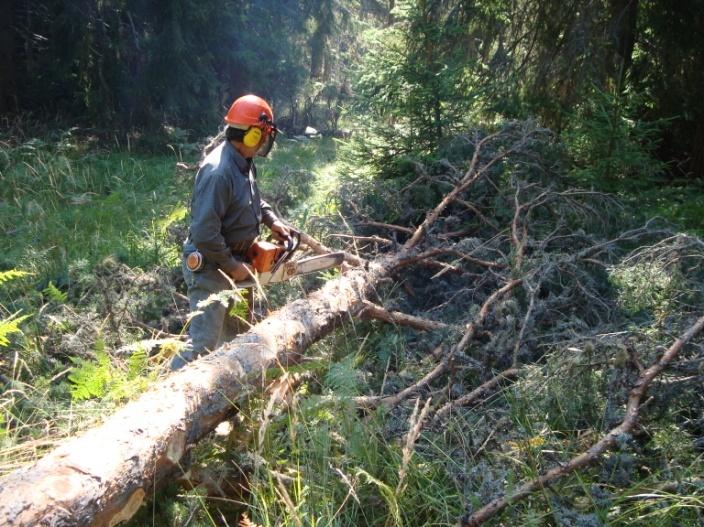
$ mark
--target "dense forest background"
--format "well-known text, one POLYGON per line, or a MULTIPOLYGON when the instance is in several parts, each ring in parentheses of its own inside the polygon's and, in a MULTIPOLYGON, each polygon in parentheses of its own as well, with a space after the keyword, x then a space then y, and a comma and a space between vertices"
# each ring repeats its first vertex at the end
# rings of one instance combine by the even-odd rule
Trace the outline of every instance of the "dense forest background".
POLYGON ((293 127, 300 127, 299 111, 306 115, 314 102, 325 101, 329 113, 324 116, 334 124, 341 101, 350 91, 350 65, 356 55, 351 17, 362 12, 362 6, 333 2, 264 1, 260 2, 84 2, 3 2, 2 82, 0 110, 4 113, 32 111, 38 118, 47 117, 107 129, 155 131, 166 124, 181 127, 195 135, 209 133, 222 119, 222 112, 238 94, 255 91, 270 101, 280 115, 284 112, 293 127))
MULTIPOLYGON (((565 467, 622 422, 631 389, 702 312, 704 296, 704 0, 158 0, 0 0, 0 524, 4 480, 70 437, 95 425, 169 376, 168 360, 184 343, 190 313, 180 263, 193 179, 203 148, 215 136, 233 99, 252 92, 270 100, 281 133, 270 157, 257 160, 261 192, 290 223, 329 245, 372 261, 410 250, 378 285, 362 314, 309 348, 304 363, 272 375, 267 389, 245 393, 229 426, 194 446, 177 477, 151 495, 129 525, 352 526, 478 525, 473 514, 554 467, 565 467)), ((639 406, 641 420, 585 465, 549 487, 538 486, 483 523, 565 527, 694 526, 704 523, 704 345, 700 336, 681 349, 639 406)), ((340 277, 333 271, 268 287, 253 306, 260 318, 340 277)))
POLYGON ((529 1, 345 2, 332 0, 193 3, 188 0, 158 3, 124 1, 80 2, 7 0, 2 4, 0 52, 0 114, 7 116, 31 112, 36 120, 79 124, 102 131, 159 130, 164 124, 179 127, 196 136, 211 133, 229 102, 241 93, 255 91, 272 101, 284 126, 294 130, 309 124, 334 131, 342 110, 351 107, 367 116, 365 126, 387 128, 405 119, 409 128, 400 134, 401 149, 424 150, 436 148, 448 134, 477 119, 536 117, 546 126, 573 140, 575 161, 583 168, 595 162, 600 173, 608 179, 666 174, 671 179, 704 177, 704 103, 700 95, 704 62, 701 1, 693 0, 672 3, 636 0, 582 1, 529 1))

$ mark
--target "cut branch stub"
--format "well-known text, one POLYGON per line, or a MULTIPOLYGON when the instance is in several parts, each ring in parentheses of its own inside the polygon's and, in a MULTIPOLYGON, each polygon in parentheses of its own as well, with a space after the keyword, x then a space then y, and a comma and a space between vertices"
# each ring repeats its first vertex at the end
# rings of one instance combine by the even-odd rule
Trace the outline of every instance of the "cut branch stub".
POLYGON ((360 312, 360 316, 377 319, 386 322, 410 327, 424 331, 431 331, 441 329, 447 329, 453 327, 444 323, 393 311, 389 311, 382 307, 369 301, 364 301, 364 309, 360 312))

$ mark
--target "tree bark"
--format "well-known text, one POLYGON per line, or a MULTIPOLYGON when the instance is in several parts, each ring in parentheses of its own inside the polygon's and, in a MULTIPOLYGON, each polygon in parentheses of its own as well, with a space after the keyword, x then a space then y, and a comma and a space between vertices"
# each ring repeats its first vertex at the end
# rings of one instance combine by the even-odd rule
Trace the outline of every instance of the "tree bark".
POLYGON ((354 315, 364 307, 363 301, 389 267, 387 259, 379 259, 365 270, 356 270, 330 282, 307 298, 294 301, 268 317, 249 331, 205 357, 172 374, 139 398, 108 418, 104 424, 66 442, 34 464, 10 474, 0 485, 0 524, 14 526, 112 526, 131 517, 159 482, 179 469, 179 462, 190 446, 211 431, 234 411, 233 401, 237 401, 245 386, 259 384, 266 369, 273 366, 284 366, 295 361, 310 344, 331 331, 342 318, 354 315))
POLYGON ((15 46, 13 26, 13 10, 14 4, 13 0, 0 0, 0 115, 10 112, 17 109, 16 97, 17 99, 15 67, 15 46))
POLYGON ((316 28, 310 40, 311 61, 310 76, 311 79, 324 80, 324 74, 328 40, 332 30, 333 18, 332 8, 329 0, 322 0, 319 4, 319 10, 315 18, 316 24, 316 28))
POLYGON ((617 83, 619 91, 622 87, 626 76, 632 64, 632 57, 637 35, 637 20, 639 4, 639 0, 611 0, 610 9, 611 13, 611 45, 613 49, 611 61, 608 65, 612 77, 617 83))

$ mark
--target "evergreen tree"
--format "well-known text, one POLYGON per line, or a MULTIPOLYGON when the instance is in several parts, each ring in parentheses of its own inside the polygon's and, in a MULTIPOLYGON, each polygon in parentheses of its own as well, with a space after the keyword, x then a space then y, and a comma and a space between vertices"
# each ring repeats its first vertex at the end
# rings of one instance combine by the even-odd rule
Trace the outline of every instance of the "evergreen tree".
POLYGON ((13 29, 0 40, 3 80, 0 86, 0 111, 10 111, 13 98, 17 94, 17 109, 34 111, 39 116, 69 115, 72 123, 99 124, 100 128, 110 127, 155 129, 166 123, 205 132, 219 122, 223 112, 234 98, 247 92, 256 92, 271 100, 279 115, 298 112, 306 93, 316 93, 308 102, 317 105, 321 89, 312 90, 309 79, 311 71, 323 88, 338 71, 338 57, 332 47, 356 3, 280 0, 194 2, 190 0, 147 2, 143 0, 106 0, 98 3, 87 0, 16 0, 2 8, 9 13, 1 23, 13 29))

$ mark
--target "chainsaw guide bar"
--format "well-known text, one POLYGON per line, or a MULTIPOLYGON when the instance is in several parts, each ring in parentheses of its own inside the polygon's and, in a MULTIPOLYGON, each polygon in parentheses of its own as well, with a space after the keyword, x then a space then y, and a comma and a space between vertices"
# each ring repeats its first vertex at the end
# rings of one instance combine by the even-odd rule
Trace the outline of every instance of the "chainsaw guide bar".
POLYGON ((333 253, 294 260, 285 261, 271 272, 255 273, 252 278, 242 281, 235 282, 236 286, 240 288, 244 288, 267 285, 272 283, 276 283, 288 280, 292 278, 340 266, 344 260, 344 252, 333 253))

